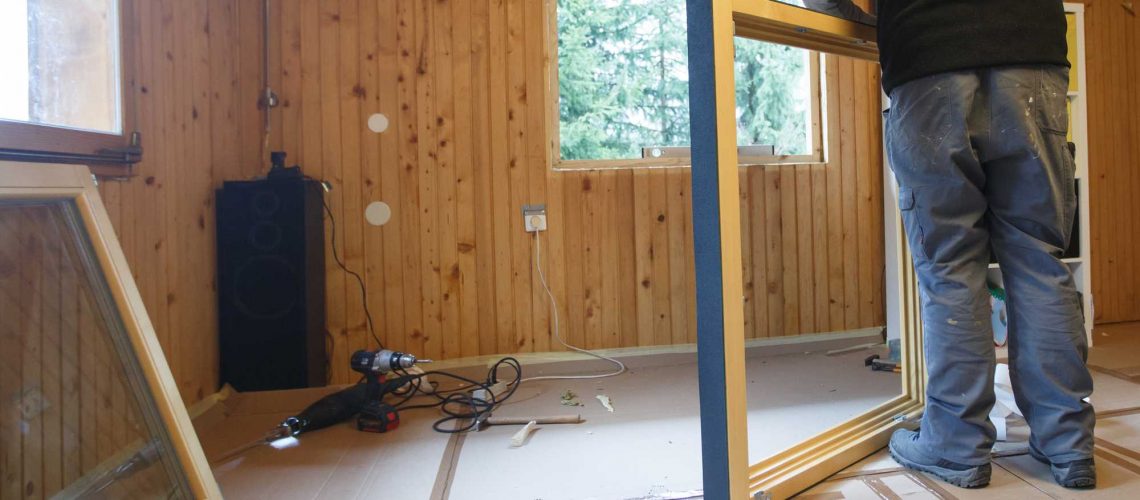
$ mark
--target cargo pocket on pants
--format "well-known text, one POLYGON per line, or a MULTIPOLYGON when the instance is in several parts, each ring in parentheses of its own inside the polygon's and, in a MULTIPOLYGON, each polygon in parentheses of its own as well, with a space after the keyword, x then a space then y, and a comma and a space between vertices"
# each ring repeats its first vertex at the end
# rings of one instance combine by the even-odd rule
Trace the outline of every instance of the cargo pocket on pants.
POLYGON ((925 234, 916 209, 916 198, 913 190, 905 187, 900 187, 899 192, 899 208, 909 242, 912 249, 912 253, 916 256, 920 256, 924 259, 929 260, 929 255, 925 246, 925 234))

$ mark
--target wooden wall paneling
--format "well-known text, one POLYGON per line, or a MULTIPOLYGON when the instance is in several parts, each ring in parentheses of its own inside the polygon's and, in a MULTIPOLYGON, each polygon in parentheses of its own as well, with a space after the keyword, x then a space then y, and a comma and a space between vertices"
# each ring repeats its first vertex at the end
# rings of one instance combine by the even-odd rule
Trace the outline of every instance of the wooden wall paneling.
MULTIPOLYGON (((42 263, 44 249, 35 230, 39 222, 28 216, 19 219, 20 262, 30 264, 20 266, 20 281, 22 293, 19 299, 21 313, 20 334, 23 338, 21 383, 22 403, 35 409, 36 401, 43 397, 42 372, 43 368, 43 351, 42 340, 43 326, 43 266, 33 264, 42 263)), ((34 409, 30 415, 26 413, 22 419, 22 455, 23 461, 21 485, 27 497, 43 493, 43 419, 39 418, 34 409)))
POLYGON ((814 293, 812 300, 814 307, 816 331, 827 331, 840 330, 830 324, 828 261, 828 249, 830 245, 828 239, 827 168, 826 164, 810 165, 811 189, 811 198, 810 203, 812 227, 812 282, 814 293))
MULTIPOLYGON (((635 192, 635 173, 631 171, 623 171, 618 174, 618 210, 610 219, 615 221, 615 229, 618 241, 619 287, 619 296, 621 315, 621 331, 620 338, 622 346, 635 346, 639 344, 640 326, 639 298, 641 291, 645 288, 642 284, 641 271, 638 266, 636 233, 637 219, 636 197, 630 194, 635 192)), ((566 276, 572 274, 567 266, 566 276)), ((695 306, 687 310, 695 311, 695 306)), ((687 175, 684 182, 688 182, 687 175)))
MULTIPOLYGON (((1140 97, 1136 96, 1140 80, 1140 64, 1136 60, 1139 56, 1137 39, 1140 32, 1140 22, 1134 14, 1127 17, 1119 16, 1124 22, 1121 46, 1123 53, 1120 60, 1130 62, 1122 68, 1125 73, 1122 87, 1132 89, 1123 93, 1125 106, 1133 112, 1124 114, 1123 133, 1125 138, 1119 143, 1124 149, 1121 165, 1132 166, 1125 169, 1127 184, 1131 189, 1125 199, 1128 207, 1125 213, 1140 214, 1140 205, 1135 194, 1140 188, 1140 176, 1137 172, 1140 161, 1140 119, 1136 116, 1140 107, 1140 97)), ((1137 262, 1140 258, 1137 253, 1136 249, 1140 242, 1136 229, 1136 217, 1129 217, 1133 231, 1127 231, 1128 223, 1123 226, 1128 237, 1119 244, 1130 254, 1123 261, 1127 266, 1124 274, 1127 286, 1121 295, 1122 304, 1120 316, 1136 319, 1140 317, 1140 266, 1137 262)))
MULTIPOLYGON (((401 62, 406 59, 401 52, 400 30, 382 24, 375 29, 379 39, 377 62, 379 79, 375 93, 379 103, 378 109, 389 119, 389 129, 377 137, 380 143, 380 157, 377 165, 380 188, 380 199, 390 205, 392 216, 388 223, 369 233, 372 237, 381 239, 383 262, 383 272, 382 276, 384 307, 373 309, 373 314, 382 314, 383 318, 374 317, 381 340, 387 345, 403 342, 408 330, 405 323, 407 294, 404 285, 405 272, 402 240, 405 205, 402 201, 403 192, 401 178, 406 169, 400 160, 404 126, 402 106, 408 105, 400 100, 400 91, 406 78, 401 62)), ((398 0, 383 0, 376 3, 377 11, 377 23, 398 21, 398 0)))
MULTIPOLYGON (((384 70, 378 62, 381 56, 379 28, 379 2, 361 2, 358 7, 359 13, 358 39, 360 63, 358 83, 353 87, 353 95, 359 100, 361 111, 356 125, 360 143, 360 170, 359 183, 356 188, 360 194, 356 209, 361 218, 361 239, 358 271, 364 279, 367 296, 362 302, 372 317, 372 325, 364 317, 355 349, 377 348, 372 332, 383 342, 388 333, 386 317, 387 290, 384 283, 385 264, 388 260, 381 237, 381 228, 366 222, 363 218, 364 210, 371 202, 383 199, 381 155, 381 136, 373 132, 367 124, 373 115, 385 111, 379 99, 384 90, 381 86, 380 73, 384 70)), ((352 280, 347 284, 356 295, 360 295, 360 290, 352 288, 356 281, 352 280)))
POLYGON ((59 401, 61 420, 61 437, 60 446, 62 453, 61 474, 62 480, 61 487, 77 480, 82 475, 80 449, 81 430, 80 425, 81 414, 80 399, 82 380, 79 362, 79 343, 78 334, 80 321, 86 320, 79 315, 78 279, 75 271, 77 259, 64 249, 60 254, 59 280, 60 358, 60 396, 59 401))
MULTIPOLYGON (((475 215, 476 232, 475 253, 479 311, 479 353, 494 352, 497 348, 498 316, 497 278, 495 271, 498 253, 496 249, 497 235, 495 231, 493 200, 493 181, 490 116, 492 90, 490 84, 492 39, 490 29, 490 3, 479 1, 472 4, 472 90, 471 95, 472 111, 473 152, 471 159, 475 180, 475 192, 476 202, 473 208, 475 215)), ((552 271, 558 268, 558 260, 552 260, 552 271)), ((565 298, 569 295, 565 293, 560 296, 565 298)))
POLYGON ((42 295, 41 307, 42 327, 40 334, 42 360, 41 389, 44 399, 47 404, 39 418, 43 426, 43 474, 42 493, 57 491, 63 487, 62 466, 63 459, 61 410, 64 404, 62 393, 61 366, 62 362, 61 325, 63 303, 60 268, 63 263, 60 243, 63 237, 56 228, 44 231, 52 223, 49 216, 39 219, 41 231, 48 233, 42 237, 42 253, 38 260, 42 263, 42 284, 39 290, 31 291, 42 295))
POLYGON ((667 185, 665 175, 658 173, 649 177, 650 191, 650 207, 653 218, 650 222, 652 242, 649 258, 653 264, 653 308, 655 345, 666 345, 671 342, 673 325, 671 321, 669 275, 670 254, 667 219, 667 185))
POLYGON ((420 127, 417 123, 417 109, 420 102, 415 82, 425 73, 420 37, 421 27, 417 20, 418 14, 413 2, 397 2, 398 31, 397 38, 399 45, 401 83, 399 87, 400 109, 400 163, 404 166, 400 172, 401 200, 408 209, 399 211, 405 214, 405 219, 401 220, 400 239, 404 247, 404 311, 405 316, 404 335, 404 348, 424 356, 424 324, 421 268, 423 264, 421 252, 421 214, 417 207, 421 204, 420 189, 420 171, 416 159, 420 150, 417 143, 421 141, 420 127))
POLYGON ((756 338, 760 330, 756 326, 756 296, 754 278, 754 272, 755 266, 752 260, 752 228, 755 216, 755 194, 751 188, 750 178, 758 171, 763 173, 763 168, 749 168, 745 167, 740 169, 740 199, 741 227, 740 232, 742 249, 741 253, 743 298, 744 330, 746 338, 756 338))
POLYGON ((854 114, 848 110, 855 110, 854 87, 844 82, 853 82, 854 72, 854 61, 841 58, 838 64, 840 113, 839 149, 843 210, 843 234, 842 243, 844 258, 844 328, 851 329, 859 324, 860 315, 858 308, 860 304, 858 280, 858 217, 856 209, 857 199, 857 179, 856 120, 854 114))
POLYGON ((812 204, 814 199, 812 193, 813 189, 810 165, 797 165, 792 167, 795 171, 797 260, 799 299, 799 330, 788 333, 793 334, 801 332, 825 331, 825 328, 818 328, 815 322, 815 300, 813 258, 813 215, 812 204))
POLYGON ((602 267, 601 246, 604 233, 603 229, 606 218, 603 202, 605 197, 601 183, 601 172, 589 172, 582 176, 582 192, 580 210, 583 227, 579 236, 582 240, 581 266, 582 272, 582 309, 569 311, 571 315, 582 315, 583 340, 586 345, 602 345, 602 329, 600 291, 603 271, 602 267))
MULTIPOLYGON (((1123 279, 1127 265, 1127 253, 1121 245, 1113 244, 1110 255, 1116 271, 1108 276, 1109 283, 1116 292, 1107 297, 1114 316, 1119 316, 1124 307, 1122 307, 1123 298, 1128 288, 1127 279, 1123 279)), ((1124 16, 1111 16, 1108 30, 1110 34, 1114 34, 1104 49, 1112 61, 1122 62, 1123 26, 1126 22, 1124 16)), ((1114 85, 1109 95, 1113 106, 1126 104, 1127 84, 1125 70, 1126 64, 1110 64, 1110 81, 1119 85, 1114 85)), ((1126 142, 1135 139, 1126 135, 1126 122, 1122 121, 1106 133, 1111 137, 1111 162, 1124 164, 1125 160, 1126 142)), ((1130 205, 1126 198, 1133 195, 1127 183, 1128 176, 1124 171, 1116 172, 1115 177, 1122 182, 1111 183, 1113 194, 1112 198, 1116 205, 1122 208, 1130 205)), ((1107 222, 1121 228, 1124 222, 1123 211, 1115 211, 1107 222)), ((1115 240, 1121 237, 1128 238, 1122 234, 1113 238, 1115 240)))
POLYGON ((510 214, 515 213, 511 206, 509 181, 510 177, 508 144, 509 135, 507 111, 508 93, 507 28, 507 4, 502 0, 491 3, 489 11, 489 51, 490 55, 489 92, 490 162, 492 170, 492 202, 494 231, 496 315, 497 327, 495 331, 497 352, 511 352, 515 350, 516 326, 513 310, 515 303, 511 269, 512 261, 512 229, 517 231, 517 226, 512 227, 510 214))
POLYGON ((881 91, 881 70, 877 64, 867 63, 868 79, 866 90, 868 94, 868 103, 864 110, 867 121, 866 126, 869 132, 870 157, 867 161, 868 176, 866 180, 869 198, 866 212, 870 220, 868 230, 871 241, 871 251, 867 256, 867 264, 871 271, 870 289, 866 294, 869 300, 867 307, 871 313, 871 320, 864 324, 878 326, 886 324, 885 294, 885 230, 881 213, 883 205, 883 178, 886 166, 884 148, 881 112, 877 112, 882 108, 881 91))
POLYGON ((1100 217, 1101 201, 1107 196, 1103 187, 1104 173, 1099 164, 1100 152, 1095 145, 1098 141, 1096 132, 1103 130, 1103 124, 1107 117, 1104 107, 1104 98, 1102 93, 1093 89, 1104 79, 1103 70, 1106 65, 1099 63, 1101 55, 1099 50, 1102 45, 1100 41, 1105 36, 1105 30, 1096 14, 1100 9, 1096 4, 1086 5, 1085 17, 1086 49, 1086 64, 1085 70, 1087 87, 1081 90, 1087 99, 1088 155, 1089 162, 1088 169, 1091 197, 1089 201, 1090 217, 1091 267, 1094 301, 1094 321, 1100 322, 1104 316, 1107 297, 1102 297, 1104 273, 1108 266, 1102 265, 1102 259, 1107 243, 1102 238, 1105 233, 1100 217))
POLYGON ((653 274, 654 269, 651 257, 653 245, 652 236, 652 221, 654 216, 650 199, 650 179, 653 173, 645 170, 635 170, 633 176, 633 191, 635 226, 633 236, 634 240, 635 266, 637 273, 637 289, 636 312, 638 320, 637 331, 638 345, 654 345, 656 341, 654 333, 653 301, 654 297, 653 289, 656 285, 653 274))
POLYGON ((1140 201, 1133 195, 1140 186, 1140 180, 1135 171, 1140 158, 1140 143, 1135 139, 1140 132, 1137 116, 1140 112, 1140 104, 1135 96, 1137 85, 1137 39, 1140 23, 1115 2, 1095 1, 1085 3, 1086 62, 1087 88, 1081 90, 1088 103, 1088 143, 1089 163, 1091 259, 1095 318, 1097 323, 1140 320, 1140 306, 1137 289, 1140 285, 1140 266, 1136 266, 1137 252, 1135 241, 1136 219, 1132 214, 1140 213, 1140 201))
POLYGON ((420 275, 421 255, 419 200, 419 179, 417 163, 419 135, 416 118, 418 101, 415 82, 421 73, 418 34, 417 13, 412 2, 397 2, 397 37, 400 73, 398 91, 400 106, 399 119, 401 206, 396 212, 402 214, 400 239, 402 243, 404 260, 402 267, 404 290, 404 347, 414 352, 422 354, 424 325, 420 275))
MULTIPOLYGON (((326 193, 325 200, 336 222, 340 223, 335 238, 332 233, 332 222, 326 219, 326 255, 332 256, 334 250, 343 260, 345 247, 344 242, 345 234, 350 222, 346 220, 343 208, 343 201, 346 188, 343 181, 343 150, 341 125, 342 105, 342 83, 340 69, 340 54, 341 50, 339 33, 342 21, 341 1, 337 0, 322 0, 321 5, 320 48, 321 57, 320 78, 321 111, 320 122, 322 178, 333 186, 331 192, 326 193)), ((350 376, 350 370, 346 363, 337 361, 348 359, 350 355, 347 336, 346 309, 346 276, 334 260, 326 259, 326 294, 328 334, 331 347, 329 351, 330 370, 333 380, 342 380, 350 376)), ((350 16, 356 13, 343 13, 350 16)))
MULTIPOLYGON (((296 49, 300 56, 300 87, 295 94, 282 94, 282 103, 288 100, 290 108, 300 108, 300 140, 294 144, 288 144, 288 149, 296 150, 293 154, 299 159, 307 174, 318 179, 323 179, 320 125, 322 112, 321 86, 322 78, 321 68, 320 33, 323 22, 320 7, 320 0, 299 0, 298 11, 294 13, 284 12, 286 18, 297 18, 299 25, 300 46, 296 49)), ((282 93, 288 88, 283 86, 282 93)))
POLYGON ((84 375, 81 386, 79 404, 82 411, 80 417, 80 462, 82 471, 89 470, 98 465, 99 461, 97 443, 100 438, 99 428, 99 412, 93 410, 103 404, 97 390, 100 371, 98 362, 99 356, 99 349, 96 337, 99 333, 97 323, 89 319, 94 317, 91 301, 81 292, 78 296, 78 310, 80 319, 78 335, 79 339, 79 362, 80 370, 84 375))
POLYGON ((620 206, 619 186, 618 182, 619 172, 615 171, 602 172, 600 180, 601 194, 603 198, 600 208, 596 213, 599 227, 601 231, 598 241, 601 278, 598 288, 599 310, 602 319, 601 340, 599 345, 609 348, 621 347, 620 336, 620 318, 624 313, 620 307, 620 286, 619 282, 621 262, 619 258, 619 248, 621 235, 618 231, 617 216, 624 211, 620 206))
POLYGON ((799 252, 797 234, 798 223, 796 198, 801 193, 797 193, 796 170, 794 165, 780 165, 779 169, 780 175, 780 201, 782 217, 780 224, 776 229, 783 233, 781 239, 782 243, 781 256, 782 260, 781 273, 784 283, 784 298, 783 303, 784 329, 781 335, 794 335, 801 332, 799 281, 799 252))
MULTIPOLYGON (((688 172, 680 169, 668 169, 663 177, 665 182, 664 193, 667 209, 666 217, 667 245, 669 252, 668 266, 670 321, 670 344, 684 344, 689 342, 687 333, 689 309, 685 297, 695 289, 695 284, 687 282, 687 268, 688 256, 684 248, 692 244, 692 236, 688 228, 687 214, 690 210, 690 200, 685 194, 684 186, 690 183, 688 172)), ((746 303, 745 313, 747 317, 748 312, 746 303)))
MULTIPOLYGON (((261 104, 263 88, 263 57, 262 2, 229 0, 238 14, 238 31, 231 41, 238 55, 237 70, 233 77, 237 80, 236 101, 231 111, 237 116, 238 126, 234 132, 239 138, 240 145, 237 149, 239 164, 228 170, 228 178, 246 179, 262 175, 267 171, 269 160, 264 122, 264 110, 261 104)), ((280 59, 271 55, 271 62, 280 65, 280 59)), ((273 0, 271 11, 280 6, 277 0, 273 0)), ((275 71, 271 69, 270 74, 272 80, 275 71)), ((207 32, 200 36, 212 36, 207 32)), ((199 3, 203 0, 192 0, 199 3)), ((281 87, 276 85, 278 92, 281 87)))
MULTIPOLYGON (((0 395, 6 403, 0 411, 0 460, 4 473, 0 476, 0 497, 15 498, 25 495, 22 480, 23 463, 19 404, 22 399, 22 360, 25 340, 20 333, 23 327, 21 295, 15 292, 23 289, 23 273, 20 266, 23 241, 19 238, 9 236, 0 239, 0 316, 8 320, 0 323, 0 340, 10 347, 0 351, 0 395)), ((0 231, 7 235, 18 234, 20 224, 18 218, 5 214, 0 219, 0 231)))
POLYGON ((566 268, 579 271, 567 274, 564 299, 566 312, 563 335, 565 340, 571 345, 577 346, 586 345, 586 288, 585 271, 586 243, 583 236, 588 227, 588 219, 583 216, 584 211, 583 206, 589 199, 590 180, 583 176, 565 177, 564 185, 565 199, 573 199, 579 202, 575 205, 564 205, 565 218, 564 229, 565 248, 564 259, 566 268))
MULTIPOLYGON (((514 351, 532 351, 534 337, 531 284, 533 245, 530 235, 518 229, 522 205, 532 202, 529 191, 529 165, 526 161, 526 122, 527 110, 526 87, 526 46, 524 10, 524 0, 506 0, 507 110, 508 158, 511 202, 508 208, 508 217, 503 221, 509 229, 512 250, 511 269, 514 304, 515 326, 514 351)), ((599 250, 595 244, 594 251, 599 250)))
MULTIPOLYGON (((0 396, 5 403, 0 410, 0 443, 0 467, 4 472, 0 477, 0 498, 16 498, 24 495, 21 481, 22 469, 20 417, 18 407, 21 391, 23 340, 19 334, 21 322, 17 319, 21 315, 19 295, 13 292, 23 289, 20 283, 21 275, 19 263, 21 240, 11 237, 0 238, 0 317, 7 319, 0 322, 0 340, 8 347, 0 350, 0 396)), ((0 216, 0 231, 7 235, 14 234, 17 227, 11 217, 6 215, 0 216)))
MULTIPOLYGON (((544 5, 540 2, 523 1, 522 6, 525 70, 525 87, 520 90, 523 106, 518 119, 523 122, 526 133, 524 138, 525 156, 519 158, 528 175, 528 203, 547 203, 548 228, 551 224, 550 217, 555 208, 550 202, 551 192, 547 187, 548 177, 540 166, 545 165, 546 153, 543 140, 534 140, 532 134, 545 138, 546 122, 546 108, 543 103, 546 82, 544 72, 546 57, 544 5)), ((530 282, 529 286, 531 291, 532 341, 529 349, 539 352, 550 350, 553 341, 551 337, 552 321, 550 306, 538 274, 531 263, 530 282)), ((549 253, 559 248, 551 244, 553 238, 549 231, 541 236, 547 245, 542 248, 547 254, 544 258, 548 259, 555 254, 549 253)), ((533 246, 533 236, 526 234, 529 245, 533 246)), ((546 270, 552 269, 550 265, 545 265, 546 270)))
POLYGON ((785 293, 785 284, 783 264, 783 248, 782 221, 784 216, 782 208, 782 194, 781 168, 778 166, 764 167, 764 194, 765 208, 764 233, 767 274, 768 326, 768 337, 784 336, 786 322, 785 293))
MULTIPOLYGON (((686 257, 686 279, 690 284, 688 288, 694 293, 685 294, 686 309, 689 313, 686 326, 687 336, 689 342, 695 344, 697 341, 697 332, 696 299, 695 288, 697 283, 696 278, 695 261, 696 263, 695 250, 694 245, 688 245, 685 247, 686 257)), ((689 233, 688 239, 693 240, 695 233, 695 223, 691 211, 687 211, 684 216, 688 222, 687 229, 689 233)), ((691 178, 686 175, 684 189, 687 197, 691 198, 693 196, 691 178)))
MULTIPOLYGON (((691 220, 682 196, 687 189, 687 170, 644 170, 597 174, 551 171, 545 153, 550 76, 542 70, 556 44, 543 29, 551 21, 542 6, 518 0, 450 0, 443 2, 277 0, 271 6, 270 79, 282 102, 271 114, 270 146, 287 151, 313 177, 330 180, 336 188, 327 197, 338 223, 337 248, 352 269, 365 275, 377 331, 388 345, 424 355, 449 357, 558 348, 549 338, 552 320, 533 266, 533 237, 521 231, 518 211, 522 203, 547 203, 550 228, 542 237, 546 269, 562 312, 563 330, 569 340, 587 347, 646 345, 694 340, 691 220), (382 228, 365 227, 361 216, 366 202, 381 198, 392 206, 395 219, 382 228), (388 114, 392 130, 374 137, 363 125, 374 110, 388 114), (586 269, 588 247, 600 267, 586 269), (583 315, 595 305, 597 328, 583 315)), ((212 333, 216 322, 212 191, 224 180, 260 175, 265 170, 262 117, 256 102, 261 88, 261 12, 257 2, 197 0, 152 2, 140 8, 139 113, 147 153, 138 178, 126 184, 104 183, 103 191, 163 345, 180 356, 170 359, 186 400, 217 388, 216 341, 212 333)), ((747 185, 764 189, 741 194, 752 209, 750 260, 752 282, 750 336, 808 333, 801 326, 824 327, 818 257, 827 251, 827 329, 866 327, 863 320, 856 221, 859 193, 844 191, 873 157, 854 158, 854 133, 869 122, 856 117, 875 106, 868 92, 864 110, 855 110, 852 64, 827 60, 828 103, 841 117, 828 125, 830 151, 826 171, 826 245, 819 241, 819 174, 810 167, 754 167, 741 171, 747 185), (810 181, 807 198, 796 189, 800 176, 810 181)), ((342 358, 368 341, 359 292, 329 256, 327 288, 333 381, 352 379, 342 358)))
MULTIPOLYGON (((1137 145, 1140 140, 1140 126, 1135 115, 1135 110, 1140 110, 1140 100, 1137 96, 1137 83, 1140 72, 1136 60, 1140 55, 1137 51, 1137 34, 1140 30, 1140 25, 1134 13, 1128 17, 1117 16, 1121 21, 1120 60, 1131 62, 1122 66, 1124 89, 1132 89, 1121 94, 1124 109, 1134 110, 1132 113, 1126 114, 1121 127, 1124 138, 1120 143, 1122 158, 1121 164, 1133 167, 1125 169, 1125 184, 1131 188, 1125 199, 1128 209, 1125 213, 1140 214, 1140 204, 1135 201, 1136 190, 1140 188, 1140 176, 1136 172, 1140 163, 1140 149, 1137 145)), ((1119 244, 1130 254, 1120 262, 1124 263, 1123 281, 1127 284, 1120 292, 1120 316, 1140 319, 1140 267, 1135 249, 1140 240, 1137 234, 1137 217, 1128 217, 1123 222, 1120 233, 1119 244)))
MULTIPOLYGON (((362 145, 362 135, 366 128, 367 115, 362 114, 368 90, 362 83, 359 60, 364 58, 360 46, 360 26, 361 16, 358 0, 341 0, 338 34, 340 78, 337 94, 340 104, 339 122, 341 156, 336 186, 339 194, 340 207, 335 211, 339 224, 336 243, 347 268, 365 279, 366 273, 363 245, 363 233, 367 225, 363 217, 364 210, 362 200, 364 181, 362 145)), ((343 338, 345 351, 343 357, 335 357, 330 360, 335 370, 348 365, 347 361, 353 352, 371 343, 364 311, 365 304, 356 279, 342 270, 336 269, 343 287, 339 294, 344 306, 343 338)))
POLYGON ((828 291, 829 295, 828 302, 829 323, 832 329, 838 330, 845 327, 844 255, 843 250, 844 221, 842 175, 840 155, 840 127, 839 58, 825 55, 824 59, 825 73, 824 83, 826 92, 824 97, 825 101, 826 116, 833 118, 826 122, 825 136, 828 147, 828 155, 826 169, 827 191, 828 291))
POLYGON ((453 133, 454 137, 454 155, 453 160, 456 188, 453 208, 456 219, 456 257, 455 268, 451 274, 458 313, 451 333, 455 338, 456 354, 461 357, 479 355, 479 291, 476 254, 478 250, 476 222, 476 185, 473 156, 475 147, 474 139, 477 126, 473 119, 473 62, 475 49, 472 42, 472 4, 466 1, 451 1, 450 5, 452 22, 452 29, 450 54, 453 58, 454 76, 451 98, 454 103, 453 133))
MULTIPOLYGON (((874 142, 871 126, 877 125, 870 113, 857 114, 855 129, 856 173, 857 218, 861 221, 869 221, 858 229, 858 296, 862 305, 857 307, 861 325, 870 325, 874 318, 874 312, 870 308, 877 301, 872 285, 875 269, 871 266, 877 247, 873 240, 882 239, 882 230, 877 230, 872 221, 882 218, 873 214, 883 205, 874 205, 871 193, 872 182, 877 179, 882 163, 874 164, 874 150, 883 148, 881 142, 874 142)), ((852 88, 855 93, 855 109, 869 109, 870 98, 869 71, 876 71, 872 65, 862 61, 855 63, 855 83, 852 88)), ((883 182, 878 182, 875 186, 881 186, 883 182)))
POLYGON ((748 182, 747 187, 750 205, 747 213, 742 215, 743 219, 749 221, 749 229, 748 252, 742 253, 748 256, 749 267, 745 270, 751 274, 753 328, 749 335, 753 338, 765 338, 772 335, 769 320, 769 296, 774 290, 769 286, 770 278, 767 257, 766 227, 767 221, 766 167, 746 168, 748 182))
MULTIPOLYGON (((304 157, 303 124, 304 120, 300 103, 296 101, 296 97, 301 95, 302 83, 302 53, 304 41, 302 34, 302 0, 279 0, 270 6, 273 17, 270 36, 274 41, 270 53, 279 63, 279 70, 271 69, 270 73, 274 78, 273 86, 280 94, 279 106, 271 114, 271 126, 279 140, 276 144, 288 144, 293 145, 292 151, 287 151, 290 163, 301 163, 304 157)), ((277 68, 277 65, 271 64, 269 68, 277 68)))

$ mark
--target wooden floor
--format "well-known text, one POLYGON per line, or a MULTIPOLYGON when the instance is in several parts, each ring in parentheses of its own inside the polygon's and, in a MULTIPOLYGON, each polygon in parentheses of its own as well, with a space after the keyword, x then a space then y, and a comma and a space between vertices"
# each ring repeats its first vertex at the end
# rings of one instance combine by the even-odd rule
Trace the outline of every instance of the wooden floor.
MULTIPOLYGON (((500 416, 581 413, 586 424, 542 427, 522 448, 509 448, 508 441, 517 428, 494 428, 455 437, 431 431, 430 424, 438 415, 431 411, 404 411, 401 428, 384 435, 358 433, 347 424, 301 437, 299 446, 282 450, 263 447, 214 468, 226 498, 279 498, 584 499, 663 499, 700 498, 700 448, 694 368, 680 355, 664 355, 665 364, 639 365, 623 377, 589 381, 546 381, 523 385, 512 404, 499 409, 500 416), (585 407, 563 407, 557 402, 564 389, 574 390, 585 407), (599 393, 612 397, 615 413, 606 412, 594 397, 599 393)), ((1011 427, 1011 440, 996 447, 993 485, 980 491, 958 489, 901 469, 881 451, 804 493, 801 498, 832 499, 885 498, 1140 498, 1140 381, 1128 375, 1140 361, 1140 349, 1124 356, 1116 346, 1094 348, 1095 403, 1098 413, 1097 452, 1100 488, 1089 492, 1071 492, 1054 486, 1047 468, 1025 455, 1025 427, 1011 427)), ((840 421, 886 393, 878 393, 898 383, 895 375, 872 373, 856 365, 867 352, 830 357, 824 365, 807 364, 804 353, 784 353, 780 356, 750 357, 750 429, 764 429, 778 439, 749 443, 753 460, 840 421), (813 392, 835 401, 825 406, 808 407, 808 400, 793 401, 788 394, 813 392), (790 389, 774 391, 770 382, 778 373, 790 389), (829 366, 827 373, 796 372, 796 367, 829 366)), ((252 438, 329 389, 235 395, 224 403, 225 417, 215 411, 196 422, 207 456, 213 457, 252 438)), ((574 364, 546 364, 546 372, 570 369, 574 364)))
POLYGON ((1140 499, 1140 322, 1099 326, 1094 329, 1094 347, 1090 350, 1089 365, 1093 372, 1095 389, 1092 400, 1097 412, 1096 449, 1098 489, 1085 491, 1068 490, 1055 485, 1047 467, 1026 455, 1027 430, 1023 425, 1011 429, 1011 440, 996 447, 992 483, 987 488, 976 490, 961 489, 934 480, 932 476, 907 471, 898 466, 884 450, 868 458, 797 497, 818 500, 903 498, 920 499, 1140 499))

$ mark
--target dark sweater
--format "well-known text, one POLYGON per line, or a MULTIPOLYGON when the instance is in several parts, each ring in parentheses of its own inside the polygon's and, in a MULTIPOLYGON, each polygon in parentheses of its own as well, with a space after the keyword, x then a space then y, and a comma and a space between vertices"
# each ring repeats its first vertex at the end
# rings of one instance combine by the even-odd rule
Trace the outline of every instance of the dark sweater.
POLYGON ((1061 0, 878 0, 878 40, 883 76, 883 88, 889 94, 896 86, 918 78, 944 72, 976 68, 1009 65, 1042 64, 1068 65, 1065 16, 1061 0))

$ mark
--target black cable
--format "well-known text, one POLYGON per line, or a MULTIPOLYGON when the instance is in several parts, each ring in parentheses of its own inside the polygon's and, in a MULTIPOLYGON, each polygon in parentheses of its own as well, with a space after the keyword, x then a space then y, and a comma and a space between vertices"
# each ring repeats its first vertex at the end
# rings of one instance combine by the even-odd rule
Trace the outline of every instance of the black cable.
MULTIPOLYGON (((401 394, 403 398, 391 405, 400 410, 405 410, 440 407, 446 416, 435 421, 431 427, 439 433, 462 433, 473 429, 476 425, 513 395, 522 378, 521 364, 514 358, 507 357, 501 359, 490 368, 485 381, 478 381, 459 375, 442 371, 429 371, 422 374, 404 375, 410 377, 407 392, 401 394), (425 392, 421 388, 422 379, 428 375, 451 378, 469 384, 463 387, 441 391, 425 392), (514 371, 509 390, 501 396, 495 396, 492 388, 499 380, 499 369, 504 366, 508 366, 514 371), (420 394, 436 398, 435 402, 410 405, 406 404, 415 396, 420 394), (489 400, 476 397, 470 392, 458 392, 472 388, 483 388, 489 396, 489 400), (445 424, 455 421, 466 421, 450 429, 444 428, 445 424)), ((438 386, 433 383, 433 389, 438 386)))
POLYGON ((322 195, 322 205, 330 220, 331 236, 331 240, 330 245, 334 259, 340 268, 346 273, 354 277, 358 283, 361 293, 364 311, 370 335, 377 344, 379 349, 385 349, 384 345, 380 340, 375 331, 372 316, 369 308, 364 280, 359 274, 349 269, 341 259, 337 252, 336 239, 336 227, 335 218, 327 202, 322 195))

